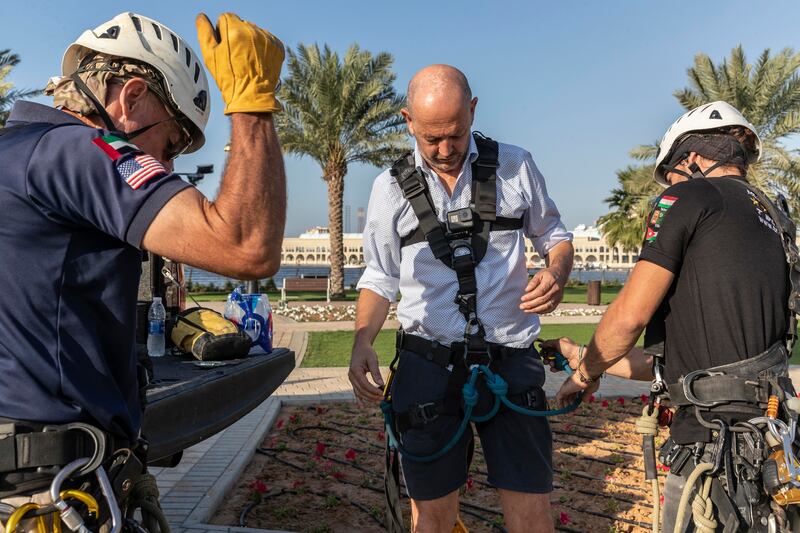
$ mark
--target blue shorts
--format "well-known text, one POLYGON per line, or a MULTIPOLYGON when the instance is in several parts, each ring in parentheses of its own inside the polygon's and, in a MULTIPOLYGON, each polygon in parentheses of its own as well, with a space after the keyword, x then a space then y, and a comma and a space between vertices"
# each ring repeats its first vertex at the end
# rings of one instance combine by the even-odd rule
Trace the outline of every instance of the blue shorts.
MULTIPOLYGON (((488 471, 488 481, 493 487, 526 493, 548 493, 552 491, 553 474, 552 455, 552 436, 547 418, 523 415, 502 407, 498 414, 488 421, 475 424, 481 443, 488 471)), ((442 497, 456 490, 466 483, 474 436, 471 424, 453 448, 443 456, 432 462, 415 462, 401 456, 401 464, 409 496, 416 500, 430 500, 442 497)), ((392 404, 396 413, 406 412, 418 405, 443 399, 451 375, 448 369, 403 349, 392 386, 392 404)), ((458 429, 463 415, 440 415, 423 426, 407 429, 399 437, 407 453, 421 456, 433 454, 449 442, 458 429)), ((514 395, 541 388, 545 380, 545 370, 538 353, 532 345, 527 353, 504 358, 493 368, 509 385, 508 395, 514 395)), ((493 396, 481 377, 478 382, 479 402, 473 413, 479 415, 488 412, 493 404, 493 396)))

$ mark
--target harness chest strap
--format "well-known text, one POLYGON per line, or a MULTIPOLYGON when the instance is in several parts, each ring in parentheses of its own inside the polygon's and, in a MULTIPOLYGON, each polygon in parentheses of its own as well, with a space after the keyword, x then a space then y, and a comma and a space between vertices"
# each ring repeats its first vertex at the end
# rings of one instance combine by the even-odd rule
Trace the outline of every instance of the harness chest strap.
POLYGON ((517 230, 522 228, 522 219, 498 218, 496 214, 497 191, 498 143, 475 133, 474 137, 478 150, 478 157, 472 164, 472 200, 471 205, 473 225, 469 235, 469 247, 465 246, 465 236, 455 237, 448 233, 446 226, 439 221, 423 172, 416 167, 413 154, 406 155, 393 165, 391 171, 402 190, 405 199, 410 203, 419 223, 417 229, 401 240, 402 247, 420 242, 424 239, 430 246, 434 256, 456 272, 459 288, 456 302, 469 325, 476 321, 476 301, 477 283, 475 277, 475 268, 485 256, 491 231, 517 230))

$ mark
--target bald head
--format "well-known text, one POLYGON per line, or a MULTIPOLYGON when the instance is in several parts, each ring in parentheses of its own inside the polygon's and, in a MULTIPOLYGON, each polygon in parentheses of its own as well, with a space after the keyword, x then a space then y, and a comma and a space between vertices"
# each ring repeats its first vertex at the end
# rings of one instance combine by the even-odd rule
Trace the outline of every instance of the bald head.
POLYGON ((472 98, 471 90, 466 76, 459 70, 449 65, 435 64, 424 68, 415 74, 409 82, 407 94, 408 108, 411 113, 431 108, 441 108, 442 104, 457 105, 468 107, 472 98))
POLYGON ((406 121, 409 132, 415 137, 418 149, 422 157, 437 173, 452 176, 457 175, 464 161, 470 146, 471 130, 477 99, 472 97, 468 81, 462 72, 455 68, 447 65, 431 65, 419 71, 409 82, 407 98, 408 107, 401 111, 406 121))

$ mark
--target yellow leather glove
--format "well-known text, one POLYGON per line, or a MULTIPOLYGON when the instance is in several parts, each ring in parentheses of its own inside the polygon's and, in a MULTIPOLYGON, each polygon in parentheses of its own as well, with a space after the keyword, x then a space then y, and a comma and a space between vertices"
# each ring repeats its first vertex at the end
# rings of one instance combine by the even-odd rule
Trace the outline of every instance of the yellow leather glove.
POLYGON ((279 82, 281 66, 285 56, 283 43, 269 32, 249 22, 244 21, 233 13, 224 13, 219 17, 216 30, 205 14, 201 13, 196 18, 198 37, 205 65, 215 80, 221 92, 225 105, 224 114, 239 112, 277 112, 283 108, 275 96, 276 87, 279 82))

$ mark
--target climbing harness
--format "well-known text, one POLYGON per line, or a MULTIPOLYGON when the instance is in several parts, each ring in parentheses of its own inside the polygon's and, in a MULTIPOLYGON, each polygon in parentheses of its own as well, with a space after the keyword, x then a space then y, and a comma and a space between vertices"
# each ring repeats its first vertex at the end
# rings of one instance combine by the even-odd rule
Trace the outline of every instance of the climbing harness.
MULTIPOLYGON (((416 229, 401 239, 401 248, 426 241, 434 256, 455 272, 459 288, 454 301, 465 320, 463 340, 447 346, 402 331, 398 331, 396 356, 392 361, 381 407, 386 428, 386 463, 385 482, 387 501, 387 528, 390 532, 403 531, 402 517, 399 511, 399 455, 416 462, 430 462, 442 457, 456 445, 470 424, 488 421, 504 408, 527 416, 553 416, 573 411, 581 402, 580 396, 569 406, 559 409, 540 409, 546 402, 543 391, 539 388, 509 396, 507 382, 496 371, 496 364, 503 358, 525 353, 525 349, 513 348, 488 342, 484 327, 478 316, 476 268, 486 254, 491 231, 522 230, 522 219, 497 217, 497 193, 498 143, 475 131, 473 137, 478 150, 477 158, 471 163, 472 181, 472 199, 469 207, 446 212, 443 223, 439 221, 423 171, 416 166, 413 153, 406 154, 393 165, 390 172, 400 187, 404 197, 410 204, 419 223, 416 229), (402 349, 417 354, 451 371, 444 399, 415 406, 407 412, 395 414, 391 400, 391 383, 402 349), (442 448, 428 455, 413 454, 404 448, 398 434, 412 427, 420 427, 441 415, 461 416, 461 422, 452 437, 442 448), (481 378, 493 397, 493 403, 488 412, 479 415, 473 411, 479 400, 477 386, 481 378)), ((559 354, 555 358, 556 366, 571 373, 568 362, 559 354)))
MULTIPOLYGON (((51 504, 26 503, 16 508, 7 504, 0 505, 0 515, 6 515, 5 531, 12 533, 24 520, 35 520, 34 525, 39 533, 62 531, 62 522, 71 531, 86 533, 97 531, 109 524, 111 533, 123 531, 158 533, 169 533, 169 526, 158 503, 158 492, 154 477, 146 473, 142 460, 127 447, 109 451, 115 447, 111 436, 90 424, 74 423, 63 426, 43 426, 40 432, 30 427, 4 423, 0 429, 0 444, 11 456, 5 455, 5 468, 0 468, 0 472, 14 473, 35 471, 54 474, 48 492, 51 504), (63 488, 68 482, 73 488, 63 488), (77 454, 79 458, 70 460, 77 454)), ((18 495, 26 491, 24 483, 17 487, 18 495)), ((146 443, 140 445, 141 454, 146 452, 146 443)))
POLYGON ((800 255, 795 241, 796 227, 789 215, 786 200, 779 194, 776 206, 764 193, 743 181, 738 181, 762 204, 777 227, 785 253, 790 287, 787 305, 789 313, 785 338, 761 354, 737 363, 690 372, 676 383, 666 385, 662 377, 664 360, 663 331, 659 343, 645 342, 645 353, 653 356, 654 379, 649 402, 637 424, 637 432, 643 435, 643 449, 646 479, 652 482, 654 497, 653 532, 659 532, 659 500, 654 443, 659 426, 669 426, 671 412, 665 407, 692 409, 697 420, 702 426, 712 431, 713 443, 697 442, 694 446, 677 444, 670 438, 660 450, 660 461, 675 475, 689 472, 681 499, 674 533, 682 533, 681 525, 690 506, 696 532, 710 533, 722 527, 725 532, 739 531, 741 527, 753 532, 773 533, 794 531, 800 523, 791 521, 796 508, 787 508, 800 502, 800 462, 797 458, 797 421, 800 405, 790 379, 785 374, 785 366, 796 340, 796 314, 800 307, 800 255), (696 494, 690 504, 692 490, 696 494))

